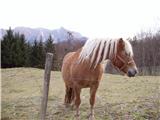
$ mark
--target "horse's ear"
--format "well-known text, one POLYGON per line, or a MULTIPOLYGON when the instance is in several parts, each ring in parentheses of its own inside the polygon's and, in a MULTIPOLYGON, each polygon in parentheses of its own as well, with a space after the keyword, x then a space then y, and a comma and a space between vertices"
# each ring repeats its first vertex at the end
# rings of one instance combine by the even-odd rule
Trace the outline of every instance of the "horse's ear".
POLYGON ((119 43, 123 43, 123 41, 124 43, 123 38, 119 38, 119 43))
POLYGON ((123 38, 119 38, 118 44, 119 42, 119 47, 122 49, 124 49, 125 45, 123 38))

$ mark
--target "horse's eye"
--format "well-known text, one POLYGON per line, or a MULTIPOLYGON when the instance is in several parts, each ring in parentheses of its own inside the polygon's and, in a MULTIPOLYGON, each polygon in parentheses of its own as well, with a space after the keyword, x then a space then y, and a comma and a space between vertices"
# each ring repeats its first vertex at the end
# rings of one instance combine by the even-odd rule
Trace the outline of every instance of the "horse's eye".
POLYGON ((127 56, 130 56, 130 53, 125 52, 126 57, 127 56))
POLYGON ((128 56, 126 52, 124 50, 123 55, 128 56))

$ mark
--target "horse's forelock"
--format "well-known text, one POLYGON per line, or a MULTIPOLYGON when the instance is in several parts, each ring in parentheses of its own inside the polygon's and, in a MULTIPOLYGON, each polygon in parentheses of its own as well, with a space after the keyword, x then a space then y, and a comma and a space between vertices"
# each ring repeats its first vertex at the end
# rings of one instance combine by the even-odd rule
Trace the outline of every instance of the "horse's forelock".
POLYGON ((132 57, 133 55, 133 50, 131 44, 128 40, 124 40, 125 46, 125 51, 128 55, 132 57))

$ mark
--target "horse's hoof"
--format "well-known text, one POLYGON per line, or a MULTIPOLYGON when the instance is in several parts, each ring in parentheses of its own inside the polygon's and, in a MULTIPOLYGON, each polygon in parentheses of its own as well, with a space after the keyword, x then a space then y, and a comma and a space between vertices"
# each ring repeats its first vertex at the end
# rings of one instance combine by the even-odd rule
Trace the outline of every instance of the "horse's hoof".
POLYGON ((75 115, 75 120, 80 120, 80 115, 75 115))
POLYGON ((70 104, 66 103, 64 103, 65 108, 69 108, 70 106, 70 104))
POLYGON ((94 115, 90 114, 88 120, 95 120, 95 119, 94 115))

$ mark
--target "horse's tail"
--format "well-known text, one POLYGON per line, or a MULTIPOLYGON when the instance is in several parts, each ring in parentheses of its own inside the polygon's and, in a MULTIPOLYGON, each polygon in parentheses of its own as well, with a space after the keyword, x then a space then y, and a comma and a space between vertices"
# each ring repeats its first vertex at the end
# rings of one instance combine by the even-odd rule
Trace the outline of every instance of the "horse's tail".
POLYGON ((64 103, 67 104, 65 105, 71 104, 74 99, 74 92, 73 88, 66 86, 66 90, 64 103))

